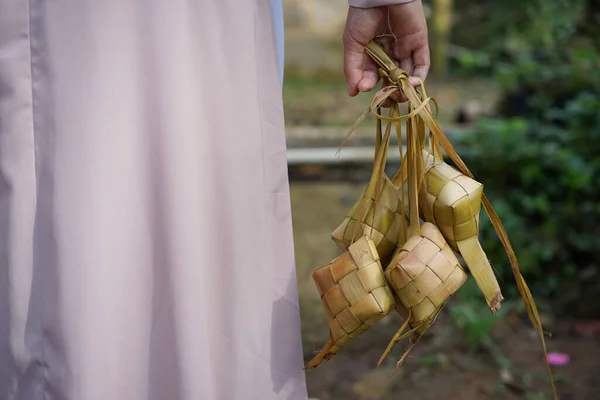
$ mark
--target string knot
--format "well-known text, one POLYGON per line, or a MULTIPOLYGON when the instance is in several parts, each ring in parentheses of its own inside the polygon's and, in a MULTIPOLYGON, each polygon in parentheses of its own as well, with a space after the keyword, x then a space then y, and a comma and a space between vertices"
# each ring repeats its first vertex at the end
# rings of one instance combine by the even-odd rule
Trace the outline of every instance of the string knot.
POLYGON ((400 68, 394 68, 389 71, 388 76, 390 80, 391 81, 395 84, 401 85, 400 84, 400 80, 404 78, 405 79, 409 78, 408 77, 408 73, 404 70, 400 68))

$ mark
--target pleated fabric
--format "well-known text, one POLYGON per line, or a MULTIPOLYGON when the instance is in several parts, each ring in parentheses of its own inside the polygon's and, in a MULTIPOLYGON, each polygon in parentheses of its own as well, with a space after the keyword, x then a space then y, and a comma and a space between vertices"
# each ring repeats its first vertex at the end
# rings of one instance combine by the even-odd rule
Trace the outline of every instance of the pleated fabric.
POLYGON ((303 400, 307 398, 304 378, 288 184, 279 62, 273 10, 268 0, 0 0, 0 399, 37 400, 303 400))

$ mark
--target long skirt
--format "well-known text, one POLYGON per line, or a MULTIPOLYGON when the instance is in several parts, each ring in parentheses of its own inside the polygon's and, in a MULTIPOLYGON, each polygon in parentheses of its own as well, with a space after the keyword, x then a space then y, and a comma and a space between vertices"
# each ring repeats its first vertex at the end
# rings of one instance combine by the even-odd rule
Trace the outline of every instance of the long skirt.
POLYGON ((302 355, 280 79, 280 55, 272 5, 266 0, 0 0, 0 400, 306 400, 302 355))

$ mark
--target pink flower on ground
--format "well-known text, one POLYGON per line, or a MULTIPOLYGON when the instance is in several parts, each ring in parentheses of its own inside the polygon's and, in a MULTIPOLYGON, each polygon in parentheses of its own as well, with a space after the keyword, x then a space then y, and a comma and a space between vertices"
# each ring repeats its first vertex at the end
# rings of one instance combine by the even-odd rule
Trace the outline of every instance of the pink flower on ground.
POLYGON ((561 366, 565 365, 569 363, 570 359, 569 355, 564 353, 548 353, 547 360, 548 358, 548 363, 553 366, 561 366))

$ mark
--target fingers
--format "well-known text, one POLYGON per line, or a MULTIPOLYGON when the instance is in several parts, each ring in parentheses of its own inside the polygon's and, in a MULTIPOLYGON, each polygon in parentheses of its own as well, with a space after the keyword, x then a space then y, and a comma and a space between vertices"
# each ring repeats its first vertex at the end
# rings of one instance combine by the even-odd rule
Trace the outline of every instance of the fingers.
POLYGON ((363 56, 364 60, 363 75, 362 79, 358 83, 358 90, 361 92, 367 92, 373 90, 377 84, 380 78, 378 68, 376 63, 368 56, 363 56))
POLYGON ((428 45, 424 47, 417 49, 411 53, 406 54, 404 51, 395 51, 395 54, 401 54, 400 58, 399 67, 407 72, 410 76, 409 81, 413 86, 420 86, 419 80, 414 77, 419 77, 422 81, 425 81, 427 77, 430 65, 430 58, 428 45))
POLYGON ((409 55, 410 56, 400 59, 399 66, 402 69, 410 74, 411 74, 414 64, 413 58, 409 55))
POLYGON ((358 84, 363 78, 364 45, 362 45, 352 38, 345 36, 344 37, 344 73, 346 78, 348 94, 351 96, 356 96, 359 92, 358 84))
POLYGON ((413 77, 419 77, 422 81, 426 80, 430 66, 430 56, 429 47, 426 45, 418 49, 413 52, 414 66, 414 70, 410 73, 411 77, 408 81, 414 86, 419 86, 419 81, 413 77))
POLYGON ((368 91, 373 89, 379 78, 376 66, 371 60, 365 61, 364 49, 366 44, 376 36, 383 13, 382 8, 359 9, 361 8, 350 7, 348 13, 343 39, 344 45, 344 73, 346 77, 348 94, 355 97, 360 91, 368 91))
MULTIPOLYGON (((396 59, 401 60, 400 67, 407 71, 411 76, 421 78, 424 82, 428 73, 430 62, 427 25, 421 0, 390 6, 389 6, 392 29, 397 39, 393 47, 393 55, 396 59)), ((409 80, 413 86, 419 86, 419 80, 411 78, 409 80)))

